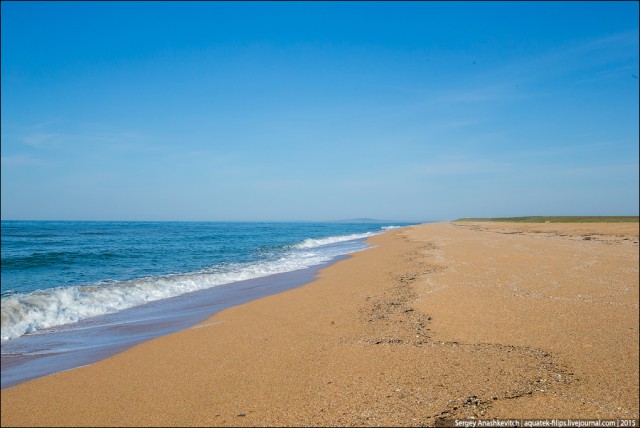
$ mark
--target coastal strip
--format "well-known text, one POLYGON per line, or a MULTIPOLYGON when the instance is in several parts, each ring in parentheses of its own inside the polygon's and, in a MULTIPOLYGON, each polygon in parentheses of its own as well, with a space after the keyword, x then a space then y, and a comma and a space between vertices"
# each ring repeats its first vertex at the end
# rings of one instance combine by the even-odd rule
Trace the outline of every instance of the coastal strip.
POLYGON ((2 426, 99 426, 110 425, 161 426, 362 425, 427 426, 457 418, 637 418, 639 409, 638 374, 638 223, 541 224, 456 222, 427 224, 389 231, 368 240, 374 247, 325 268, 313 283, 224 310, 202 323, 216 328, 193 328, 149 341, 95 364, 27 382, 2 391, 2 426))

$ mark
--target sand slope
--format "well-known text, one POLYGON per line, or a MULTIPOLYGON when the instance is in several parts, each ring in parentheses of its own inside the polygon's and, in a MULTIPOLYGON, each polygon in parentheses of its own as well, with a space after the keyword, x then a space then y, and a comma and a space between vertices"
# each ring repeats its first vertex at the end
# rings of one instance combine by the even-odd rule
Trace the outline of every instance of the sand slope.
POLYGON ((195 328, 151 341, 99 363, 19 385, 2 391, 2 425, 260 425, 431 425, 444 418, 472 416, 493 417, 638 417, 638 223, 588 224, 435 223, 391 231, 370 240, 376 246, 323 270, 318 280, 306 286, 223 311, 195 328))

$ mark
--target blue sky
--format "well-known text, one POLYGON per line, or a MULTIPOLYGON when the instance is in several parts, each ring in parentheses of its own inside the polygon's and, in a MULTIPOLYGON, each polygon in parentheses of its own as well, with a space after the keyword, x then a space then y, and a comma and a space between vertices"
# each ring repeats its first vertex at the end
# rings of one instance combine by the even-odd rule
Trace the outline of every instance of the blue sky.
POLYGON ((2 2, 1 101, 2 219, 129 220, 325 220, 366 217, 400 220, 445 220, 474 216, 568 215, 638 215, 638 61, 638 2, 445 3, 355 2, 248 3, 2 2))

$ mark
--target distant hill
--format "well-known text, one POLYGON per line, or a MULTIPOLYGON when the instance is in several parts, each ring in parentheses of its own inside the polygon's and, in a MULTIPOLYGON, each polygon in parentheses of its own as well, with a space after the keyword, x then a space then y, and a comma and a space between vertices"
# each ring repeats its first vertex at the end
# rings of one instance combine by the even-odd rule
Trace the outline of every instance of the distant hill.
POLYGON ((354 219, 349 219, 339 220, 336 222, 351 223, 387 223, 391 222, 389 220, 385 220, 369 218, 352 218, 354 219))
POLYGON ((426 221, 420 221, 392 220, 388 220, 368 218, 355 218, 351 219, 338 220, 335 222, 348 223, 409 223, 414 224, 423 223, 426 221))

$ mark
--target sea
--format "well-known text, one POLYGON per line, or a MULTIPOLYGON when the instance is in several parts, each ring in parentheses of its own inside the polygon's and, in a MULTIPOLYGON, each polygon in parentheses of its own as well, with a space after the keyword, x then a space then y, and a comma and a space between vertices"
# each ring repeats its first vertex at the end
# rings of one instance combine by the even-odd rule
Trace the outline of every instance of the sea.
POLYGON ((413 223, 389 222, 107 222, 83 221, 23 221, 1 220, 1 387, 6 388, 34 378, 91 364, 149 339, 195 326, 223 309, 311 282, 318 270, 355 252, 368 249, 367 238, 391 229, 406 226, 413 223))

